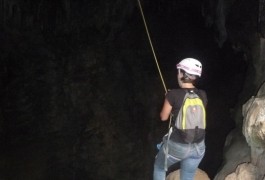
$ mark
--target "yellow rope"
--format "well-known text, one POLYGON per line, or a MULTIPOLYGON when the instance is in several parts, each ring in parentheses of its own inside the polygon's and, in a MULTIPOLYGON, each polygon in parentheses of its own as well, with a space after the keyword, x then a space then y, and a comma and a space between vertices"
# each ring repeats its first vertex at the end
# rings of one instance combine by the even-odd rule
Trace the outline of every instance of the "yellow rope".
MULTIPOLYGON (((163 86, 166 93, 167 93, 167 89, 165 83, 160 69, 159 64, 157 60, 156 56, 152 43, 149 32, 145 19, 145 18, 141 4, 140 0, 138 0, 138 3, 142 17, 145 27, 146 31, 149 41, 154 57, 158 70, 163 86)), ((173 115, 171 114, 170 113, 169 128, 170 129, 171 124, 173 115)))
POLYGON ((162 73, 161 73, 160 69, 156 56, 152 43, 148 29, 145 19, 145 18, 141 4, 140 0, 138 0, 139 7, 141 12, 142 17, 145 27, 146 31, 150 44, 155 60, 159 73, 161 79, 163 84, 163 86, 165 90, 166 93, 167 91, 167 89, 165 83, 163 79, 162 73))

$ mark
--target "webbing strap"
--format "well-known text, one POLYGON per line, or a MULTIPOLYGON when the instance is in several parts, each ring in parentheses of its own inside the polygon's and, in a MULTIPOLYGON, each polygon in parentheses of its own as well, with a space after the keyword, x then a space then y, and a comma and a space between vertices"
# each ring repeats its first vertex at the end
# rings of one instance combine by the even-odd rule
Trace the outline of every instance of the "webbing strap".
POLYGON ((172 127, 170 127, 168 134, 166 145, 164 150, 165 154, 165 155, 164 170, 167 171, 168 169, 167 165, 168 153, 168 144, 172 131, 172 127))

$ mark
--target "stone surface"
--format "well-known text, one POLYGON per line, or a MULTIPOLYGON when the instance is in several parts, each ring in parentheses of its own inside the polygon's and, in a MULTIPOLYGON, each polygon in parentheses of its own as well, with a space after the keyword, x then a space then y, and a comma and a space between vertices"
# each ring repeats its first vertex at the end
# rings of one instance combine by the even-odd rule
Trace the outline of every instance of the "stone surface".
MULTIPOLYGON (((246 151, 246 149, 242 148, 235 149, 229 148, 235 156, 228 159, 221 171, 216 175, 215 180, 221 180, 225 178, 225 180, 236 180, 255 179, 259 180, 265 178, 265 173, 264 169, 265 165, 265 95, 264 97, 265 91, 265 82, 260 88, 256 96, 251 98, 243 105, 242 109, 243 117, 244 117, 242 131, 247 143, 250 148, 250 151, 246 151), (248 156, 250 156, 250 159, 244 159, 247 162, 240 164, 239 161, 243 159, 241 159, 237 155, 243 153, 248 153, 248 156), (225 169, 229 163, 234 163, 234 167, 230 166, 229 168, 225 169), (231 172, 228 176, 227 173, 230 171, 231 172), (237 166, 235 171, 235 166, 237 166)), ((225 156, 228 155, 226 151, 225 156)), ((236 142, 239 143, 238 139, 236 142)))
POLYGON ((243 113, 244 117, 243 124, 243 133, 249 145, 250 146, 254 148, 265 148, 265 96, 259 96, 255 97, 252 97, 243 107, 243 113))
POLYGON ((250 161, 250 149, 247 143, 246 142, 244 137, 240 131, 236 129, 232 130, 227 137, 224 149, 224 157, 223 163, 221 167, 221 169, 216 175, 213 180, 224 180, 225 177, 234 171, 235 171, 238 165, 239 164, 250 161))
MULTIPOLYGON (((210 180, 210 179, 207 174, 207 173, 200 169, 197 169, 194 180, 210 180)), ((167 176, 166 180, 179 180, 179 175, 180 171, 178 170, 172 172, 167 176)))
POLYGON ((257 171, 257 167, 256 167, 253 165, 248 163, 244 163, 244 164, 239 165, 234 173, 231 174, 226 177, 225 180, 254 180, 258 179, 256 177, 257 171))
POLYGON ((257 96, 257 97, 261 97, 265 96, 265 83, 263 83, 258 91, 257 96))

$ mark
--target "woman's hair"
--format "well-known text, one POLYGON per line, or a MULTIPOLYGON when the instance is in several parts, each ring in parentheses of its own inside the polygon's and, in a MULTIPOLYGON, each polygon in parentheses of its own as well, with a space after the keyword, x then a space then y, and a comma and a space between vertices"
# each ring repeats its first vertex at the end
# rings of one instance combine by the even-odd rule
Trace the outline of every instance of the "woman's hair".
POLYGON ((188 73, 181 69, 180 68, 180 72, 184 75, 183 76, 181 79, 182 82, 185 83, 190 83, 195 84, 198 77, 197 75, 188 74, 188 73))

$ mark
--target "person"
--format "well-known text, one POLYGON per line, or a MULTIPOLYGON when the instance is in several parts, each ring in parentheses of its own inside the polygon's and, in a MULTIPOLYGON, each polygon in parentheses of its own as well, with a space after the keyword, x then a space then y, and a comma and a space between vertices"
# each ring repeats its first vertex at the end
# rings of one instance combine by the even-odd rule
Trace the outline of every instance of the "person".
MULTIPOLYGON (((153 180, 165 180, 166 176, 167 168, 176 163, 180 162, 180 180, 193 180, 195 175, 196 170, 205 154, 205 144, 204 140, 205 136, 203 133, 203 137, 198 139, 198 141, 193 143, 187 143, 182 141, 180 135, 174 129, 170 135, 166 134, 163 138, 162 144, 159 148, 159 152, 156 156, 154 165, 153 180)), ((192 58, 185 58, 176 65, 177 71, 177 80, 180 88, 172 90, 167 93, 166 94, 163 106, 160 115, 161 120, 165 121, 169 119, 170 114, 178 114, 181 107, 187 90, 194 90, 199 96, 202 99, 204 107, 206 107, 207 101, 207 97, 205 91, 196 88, 195 85, 196 80, 201 76, 202 70, 202 66, 201 62, 196 59, 192 58)))

